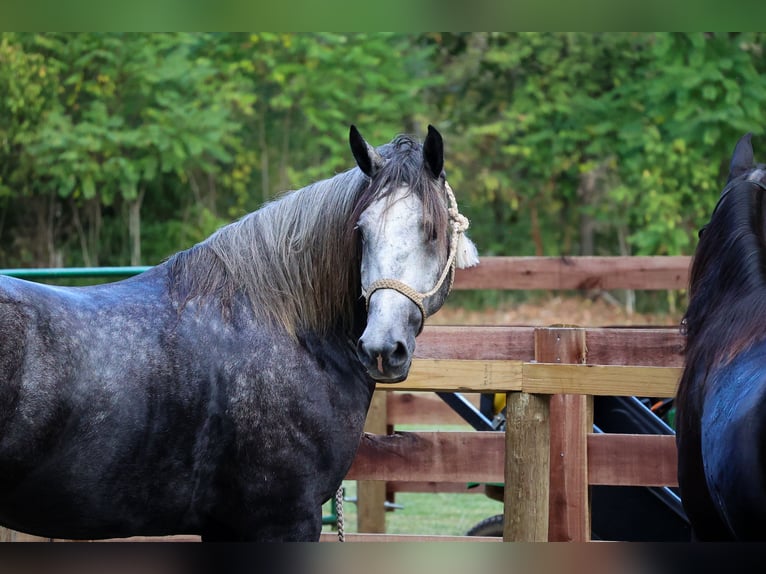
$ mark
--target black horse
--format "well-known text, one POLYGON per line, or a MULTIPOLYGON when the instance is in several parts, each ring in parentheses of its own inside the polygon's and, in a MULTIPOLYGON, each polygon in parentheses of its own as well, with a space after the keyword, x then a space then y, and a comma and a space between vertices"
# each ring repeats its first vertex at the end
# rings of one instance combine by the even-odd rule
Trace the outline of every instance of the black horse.
POLYGON ((729 178, 708 225, 702 229, 691 269, 688 307, 682 325, 686 335, 685 366, 677 394, 677 441, 679 462, 678 475, 683 504, 692 526, 695 537, 701 540, 766 540, 766 369, 766 166, 754 163, 750 133, 737 143, 731 160, 729 178))
POLYGON ((403 135, 374 150, 352 125, 349 142, 358 167, 290 193, 222 229, 203 242, 136 277, 107 285, 63 289, 0 276, 0 525, 50 538, 91 539, 139 535, 200 534, 204 540, 318 540, 321 529, 321 505, 335 493, 354 458, 376 380, 399 381, 408 375, 415 339, 427 314, 438 310, 447 295, 459 244, 475 264, 468 240, 456 241, 464 228, 443 172, 443 139, 431 126, 423 144, 403 135))

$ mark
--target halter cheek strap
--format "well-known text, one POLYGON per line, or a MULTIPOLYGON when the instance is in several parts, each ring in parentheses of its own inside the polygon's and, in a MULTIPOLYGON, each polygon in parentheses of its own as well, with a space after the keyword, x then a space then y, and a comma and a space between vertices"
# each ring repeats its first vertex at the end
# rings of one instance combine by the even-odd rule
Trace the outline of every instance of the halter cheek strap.
POLYGON ((450 279, 448 293, 452 290, 459 237, 469 228, 469 222, 467 218, 459 213, 455 197, 450 185, 445 181, 445 188, 449 204, 448 213, 450 225, 452 229, 449 244, 449 256, 441 275, 435 286, 427 292, 423 293, 417 291, 400 280, 394 279, 379 279, 370 284, 363 292, 368 310, 371 296, 374 292, 384 289, 391 289, 403 295, 412 301, 419 308, 421 315, 421 324, 418 333, 422 332, 425 321, 428 315, 425 309, 424 300, 438 292, 449 275, 450 279))

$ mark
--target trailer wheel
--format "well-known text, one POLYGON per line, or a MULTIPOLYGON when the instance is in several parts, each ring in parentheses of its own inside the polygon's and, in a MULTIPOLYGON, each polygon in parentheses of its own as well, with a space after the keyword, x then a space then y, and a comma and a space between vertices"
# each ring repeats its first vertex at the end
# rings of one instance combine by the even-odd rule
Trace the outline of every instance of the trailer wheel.
POLYGON ((503 514, 497 514, 499 515, 492 516, 485 519, 480 522, 467 531, 466 536, 481 536, 502 537, 503 533, 503 514))

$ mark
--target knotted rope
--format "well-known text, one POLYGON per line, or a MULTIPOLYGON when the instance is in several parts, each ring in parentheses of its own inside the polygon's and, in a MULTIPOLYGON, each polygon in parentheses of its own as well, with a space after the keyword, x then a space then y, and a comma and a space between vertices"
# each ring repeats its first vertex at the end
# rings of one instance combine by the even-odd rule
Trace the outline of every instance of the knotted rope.
POLYGON ((339 542, 345 542, 344 522, 343 509, 343 500, 344 490, 342 484, 337 491, 335 496, 336 506, 337 522, 338 538, 339 542))
MULTIPOLYGON (((469 227, 469 220, 459 212, 454 194, 449 184, 445 181, 445 188, 448 200, 448 212, 449 222, 452 229, 449 242, 449 256, 439 279, 434 287, 426 293, 419 292, 401 281, 396 279, 379 279, 370 284, 364 292, 365 301, 368 308, 370 299, 373 293, 382 289, 391 289, 400 293, 412 301, 420 310, 422 318, 419 334, 422 329, 428 315, 425 308, 424 300, 438 292, 449 275, 450 279, 448 294, 451 290, 454 282, 454 272, 458 262, 458 256, 463 251, 460 247, 462 236, 469 227)), ((461 267, 470 263, 466 261, 462 263, 461 267)))

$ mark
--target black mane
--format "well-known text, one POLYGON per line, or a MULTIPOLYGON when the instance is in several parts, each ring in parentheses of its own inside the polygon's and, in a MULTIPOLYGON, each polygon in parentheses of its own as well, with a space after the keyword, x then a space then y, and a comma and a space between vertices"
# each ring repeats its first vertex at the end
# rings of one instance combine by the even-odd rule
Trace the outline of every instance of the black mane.
POLYGON ((708 367, 727 359, 766 336, 764 321, 766 314, 766 215, 765 189, 761 179, 766 179, 765 166, 759 166, 732 181, 726 187, 709 223, 701 234, 690 271, 689 305, 683 321, 686 338, 687 362, 708 367))

